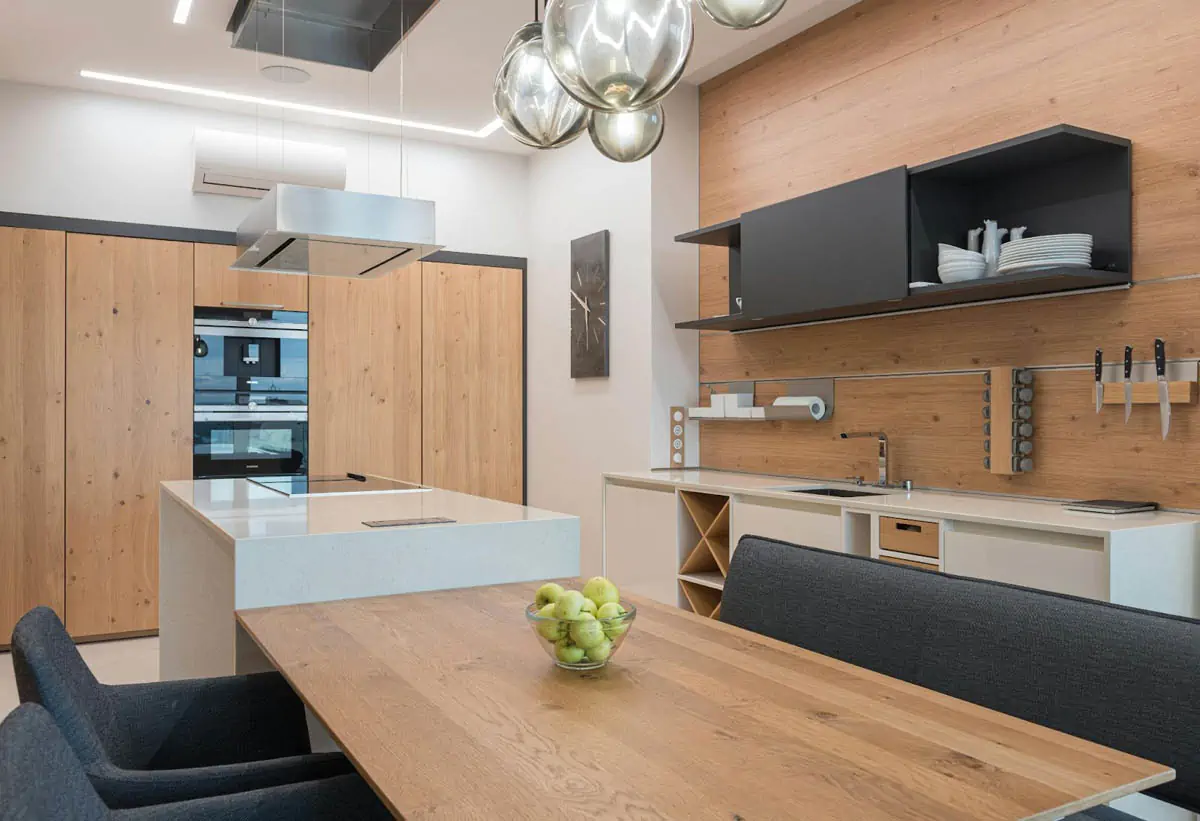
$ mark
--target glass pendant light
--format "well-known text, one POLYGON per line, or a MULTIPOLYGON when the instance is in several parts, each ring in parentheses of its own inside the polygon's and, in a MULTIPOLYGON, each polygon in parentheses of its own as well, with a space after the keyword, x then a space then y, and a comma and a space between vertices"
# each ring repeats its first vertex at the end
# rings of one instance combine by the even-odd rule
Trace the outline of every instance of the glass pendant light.
POLYGON ((613 160, 624 163, 635 162, 646 157, 657 148, 663 137, 665 126, 665 114, 660 103, 645 109, 627 112, 613 112, 593 111, 589 119, 589 134, 594 145, 603 155, 613 160))
POLYGON ((712 20, 725 27, 742 30, 757 27, 771 20, 784 6, 787 0, 697 0, 702 9, 712 20))

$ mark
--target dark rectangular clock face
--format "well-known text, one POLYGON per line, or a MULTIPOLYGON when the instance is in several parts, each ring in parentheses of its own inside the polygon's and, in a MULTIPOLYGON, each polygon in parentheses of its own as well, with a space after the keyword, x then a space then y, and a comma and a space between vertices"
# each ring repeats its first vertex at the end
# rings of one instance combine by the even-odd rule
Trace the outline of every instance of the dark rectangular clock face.
POLYGON ((607 230, 573 240, 571 246, 570 296, 571 324, 571 378, 607 377, 609 373, 609 234, 607 230))

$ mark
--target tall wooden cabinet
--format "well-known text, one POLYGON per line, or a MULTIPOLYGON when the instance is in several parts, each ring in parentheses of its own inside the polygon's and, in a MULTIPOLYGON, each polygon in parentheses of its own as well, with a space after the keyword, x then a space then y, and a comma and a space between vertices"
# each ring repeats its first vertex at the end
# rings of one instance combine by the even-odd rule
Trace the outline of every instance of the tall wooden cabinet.
POLYGON ((4 510, 0 515, 0 645, 6 645, 17 620, 30 608, 44 604, 63 614, 64 582, 65 290, 65 233, 53 231, 0 228, 0 496, 4 510))
POLYGON ((191 477, 193 244, 74 234, 67 237, 66 606, 68 630, 78 638, 157 629, 157 596, 158 482, 191 477))
POLYGON ((311 475, 364 472, 417 482, 422 478, 421 335, 421 265, 414 265, 371 281, 324 277, 310 279, 310 327, 309 470, 311 475))
POLYGON ((315 475, 353 471, 374 473, 519 503, 524 494, 523 272, 519 269, 422 262, 376 280, 358 281, 314 277, 310 282, 310 472, 315 475))
POLYGON ((424 334, 422 339, 424 428, 423 435, 423 478, 427 485, 518 503, 524 500, 523 272, 518 269, 423 263, 424 334))

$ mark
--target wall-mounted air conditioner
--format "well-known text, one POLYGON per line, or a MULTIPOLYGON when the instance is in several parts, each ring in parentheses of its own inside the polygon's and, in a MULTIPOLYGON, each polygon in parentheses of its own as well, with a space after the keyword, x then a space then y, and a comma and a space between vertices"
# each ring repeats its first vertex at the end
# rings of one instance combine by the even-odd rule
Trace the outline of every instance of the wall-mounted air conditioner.
POLYGON ((261 198, 278 183, 284 183, 344 190, 346 178, 346 150, 340 147, 269 138, 250 134, 203 129, 196 129, 194 136, 194 166, 193 191, 256 198, 261 198))

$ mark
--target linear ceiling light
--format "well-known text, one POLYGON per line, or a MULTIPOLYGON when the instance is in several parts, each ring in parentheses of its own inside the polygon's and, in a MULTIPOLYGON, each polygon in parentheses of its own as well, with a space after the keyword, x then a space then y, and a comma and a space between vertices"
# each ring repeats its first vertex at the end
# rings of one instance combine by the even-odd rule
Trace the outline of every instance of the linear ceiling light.
POLYGON ((178 0, 173 19, 174 24, 186 24, 192 7, 192 0, 178 0))
POLYGON ((79 75, 85 78, 197 96, 231 101, 327 116, 483 139, 495 132, 502 125, 497 118, 478 130, 472 130, 351 111, 240 94, 86 70, 82 70, 79 75))

